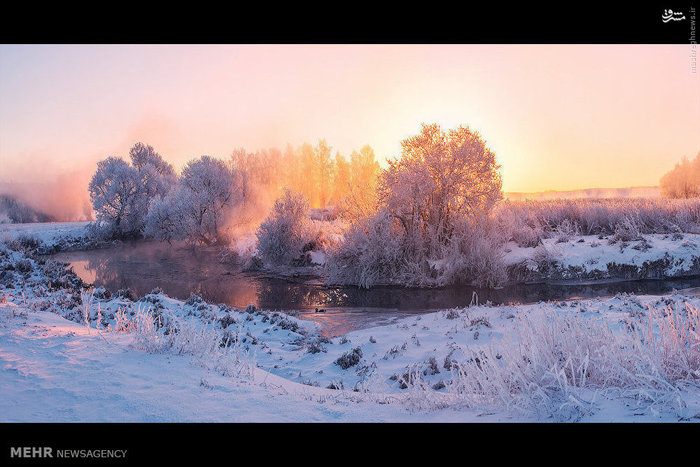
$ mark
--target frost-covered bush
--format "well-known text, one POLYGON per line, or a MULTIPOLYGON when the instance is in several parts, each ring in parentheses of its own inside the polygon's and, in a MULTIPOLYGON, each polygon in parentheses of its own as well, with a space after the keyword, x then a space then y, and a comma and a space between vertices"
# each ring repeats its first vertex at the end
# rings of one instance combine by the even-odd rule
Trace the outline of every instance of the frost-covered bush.
POLYGON ((396 220, 386 212, 382 211, 371 217, 363 219, 351 225, 345 235, 344 241, 329 250, 330 257, 326 264, 327 279, 330 284, 348 284, 368 288, 375 285, 386 283, 399 282, 407 279, 407 261, 400 227, 396 225, 396 220))
POLYGON ((118 323, 112 330, 118 332, 128 332, 134 335, 133 347, 151 353, 171 352, 199 357, 202 364, 226 376, 235 376, 252 377, 255 365, 248 349, 242 349, 240 331, 236 332, 229 329, 223 332, 211 326, 201 325, 178 318, 171 312, 159 314, 152 313, 150 308, 139 306, 133 318, 128 318, 122 310, 115 317, 118 323))
POLYGON ((459 283, 469 283, 481 287, 497 287, 506 282, 507 278, 506 266, 503 260, 503 253, 502 249, 503 239, 488 218, 480 222, 464 223, 456 226, 455 234, 441 255, 443 259, 440 263, 440 268, 436 268, 438 285, 443 285, 459 283))
POLYGON ((33 266, 31 262, 30 261, 26 259, 21 259, 23 260, 18 261, 16 265, 16 270, 21 273, 27 273, 32 271, 33 270, 33 266))
POLYGON ((557 239, 557 243, 561 243, 569 241, 575 236, 580 235, 580 229, 577 223, 566 218, 562 223, 557 226, 555 230, 557 239))
POLYGON ((635 230, 640 234, 662 234, 678 232, 700 233, 700 198, 685 199, 621 198, 608 199, 571 199, 514 201, 508 200, 498 203, 493 212, 493 219, 506 239, 514 241, 521 247, 532 247, 537 245, 542 238, 569 238, 574 235, 614 235, 622 230, 635 230))
POLYGON ((258 241, 258 254, 265 263, 275 265, 289 265, 293 259, 301 255, 304 245, 309 242, 311 234, 308 215, 309 201, 303 194, 291 191, 286 189, 283 196, 276 201, 267 218, 260 225, 256 233, 258 241))
POLYGON ((448 243, 432 250, 432 256, 427 255, 428 250, 413 245, 405 238, 405 232, 396 218, 385 211, 381 211, 373 216, 362 220, 350 226, 343 242, 328 248, 329 257, 326 263, 327 282, 334 284, 356 285, 367 288, 385 284, 416 286, 439 286, 462 283, 466 283, 484 287, 495 287, 503 284, 507 278, 502 249, 503 238, 489 219, 479 222, 464 222, 456 225, 448 243))
POLYGON ((26 233, 22 233, 22 234, 18 236, 17 240, 22 247, 26 250, 32 250, 36 249, 40 247, 42 242, 39 238, 31 234, 26 233))
POLYGON ((343 354, 337 359, 334 363, 339 366, 344 370, 356 365, 360 362, 363 356, 362 350, 358 346, 350 351, 343 354))
POLYGON ((642 239, 641 236, 641 229, 639 223, 635 217, 631 216, 625 216, 622 221, 616 224, 613 235, 610 241, 612 243, 617 241, 628 242, 642 239))

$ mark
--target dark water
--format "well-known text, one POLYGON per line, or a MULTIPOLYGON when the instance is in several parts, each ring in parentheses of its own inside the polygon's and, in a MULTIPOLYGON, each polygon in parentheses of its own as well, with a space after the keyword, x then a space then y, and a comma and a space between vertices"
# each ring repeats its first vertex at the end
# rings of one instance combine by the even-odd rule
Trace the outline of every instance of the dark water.
POLYGON ((534 303, 540 301, 610 296, 622 292, 640 294, 661 294, 683 289, 700 287, 700 278, 657 281, 636 281, 578 284, 545 284, 517 285, 495 290, 463 286, 457 286, 432 289, 410 289, 398 287, 378 287, 369 289, 324 286, 318 278, 301 278, 283 279, 270 277, 260 274, 242 272, 242 264, 234 260, 220 261, 220 250, 205 248, 194 249, 169 245, 165 243, 136 243, 128 246, 107 249, 61 253, 53 256, 58 260, 68 262, 83 280, 114 292, 120 289, 131 288, 141 297, 158 286, 172 298, 187 299, 192 291, 212 303, 225 303, 239 308, 252 303, 261 309, 278 310, 299 310, 300 317, 318 322, 325 335, 335 335, 371 325, 384 324, 411 313, 419 313, 469 305, 475 292, 480 304, 489 301, 495 304, 520 303, 534 303), (326 313, 316 313, 315 308, 324 309, 326 313))

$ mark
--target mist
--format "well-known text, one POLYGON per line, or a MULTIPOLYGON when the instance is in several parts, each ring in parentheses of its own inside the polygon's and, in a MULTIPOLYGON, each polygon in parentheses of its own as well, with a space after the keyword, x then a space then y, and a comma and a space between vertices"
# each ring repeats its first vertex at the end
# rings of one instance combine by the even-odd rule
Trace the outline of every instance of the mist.
POLYGON ((20 179, 14 182, 0 181, 0 194, 14 198, 18 201, 47 216, 52 220, 60 222, 81 221, 88 221, 94 219, 87 189, 88 183, 94 169, 91 165, 83 168, 64 172, 44 180, 28 179, 20 179))

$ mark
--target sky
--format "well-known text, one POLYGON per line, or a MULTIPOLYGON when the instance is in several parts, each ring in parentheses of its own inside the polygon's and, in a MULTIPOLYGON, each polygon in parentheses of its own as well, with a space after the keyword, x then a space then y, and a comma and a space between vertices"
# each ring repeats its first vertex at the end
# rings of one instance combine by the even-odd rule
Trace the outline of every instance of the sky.
POLYGON ((419 132, 421 123, 438 122, 445 130, 463 124, 479 132, 501 165, 505 192, 528 192, 606 187, 652 186, 684 156, 691 158, 700 151, 700 75, 691 72, 691 45, 175 45, 4 45, 0 45, 0 183, 41 181, 62 177, 84 187, 98 160, 115 155, 127 158, 129 149, 137 140, 151 145, 179 169, 189 160, 204 154, 225 158, 236 148, 257 149, 318 142, 322 138, 344 156, 368 143, 381 161, 400 156, 400 141, 419 132))

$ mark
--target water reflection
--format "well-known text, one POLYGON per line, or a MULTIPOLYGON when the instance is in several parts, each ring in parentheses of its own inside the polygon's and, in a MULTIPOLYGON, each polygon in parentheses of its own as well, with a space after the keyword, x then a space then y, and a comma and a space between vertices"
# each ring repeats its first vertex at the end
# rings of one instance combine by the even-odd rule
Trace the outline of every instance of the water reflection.
POLYGON ((700 278, 657 281, 637 281, 579 284, 544 284, 511 286, 497 290, 460 286, 431 289, 409 289, 397 287, 378 287, 367 290, 351 287, 325 287, 317 280, 286 280, 242 272, 242 263, 234 261, 219 262, 220 251, 212 248, 191 248, 163 243, 140 242, 116 248, 56 254, 54 258, 70 263, 82 279, 113 291, 130 288, 141 296, 160 286, 166 294, 179 299, 187 299, 192 292, 200 294, 206 301, 240 307, 254 303, 258 308, 274 310, 299 310, 302 317, 317 322, 328 336, 370 325, 383 324, 410 313, 421 313, 440 309, 468 306, 475 291, 481 304, 490 300, 493 304, 515 303, 529 303, 558 299, 587 298, 612 295, 622 292, 640 294, 661 294, 674 290, 700 286, 700 278), (326 313, 315 313, 316 308, 325 309, 326 313))

